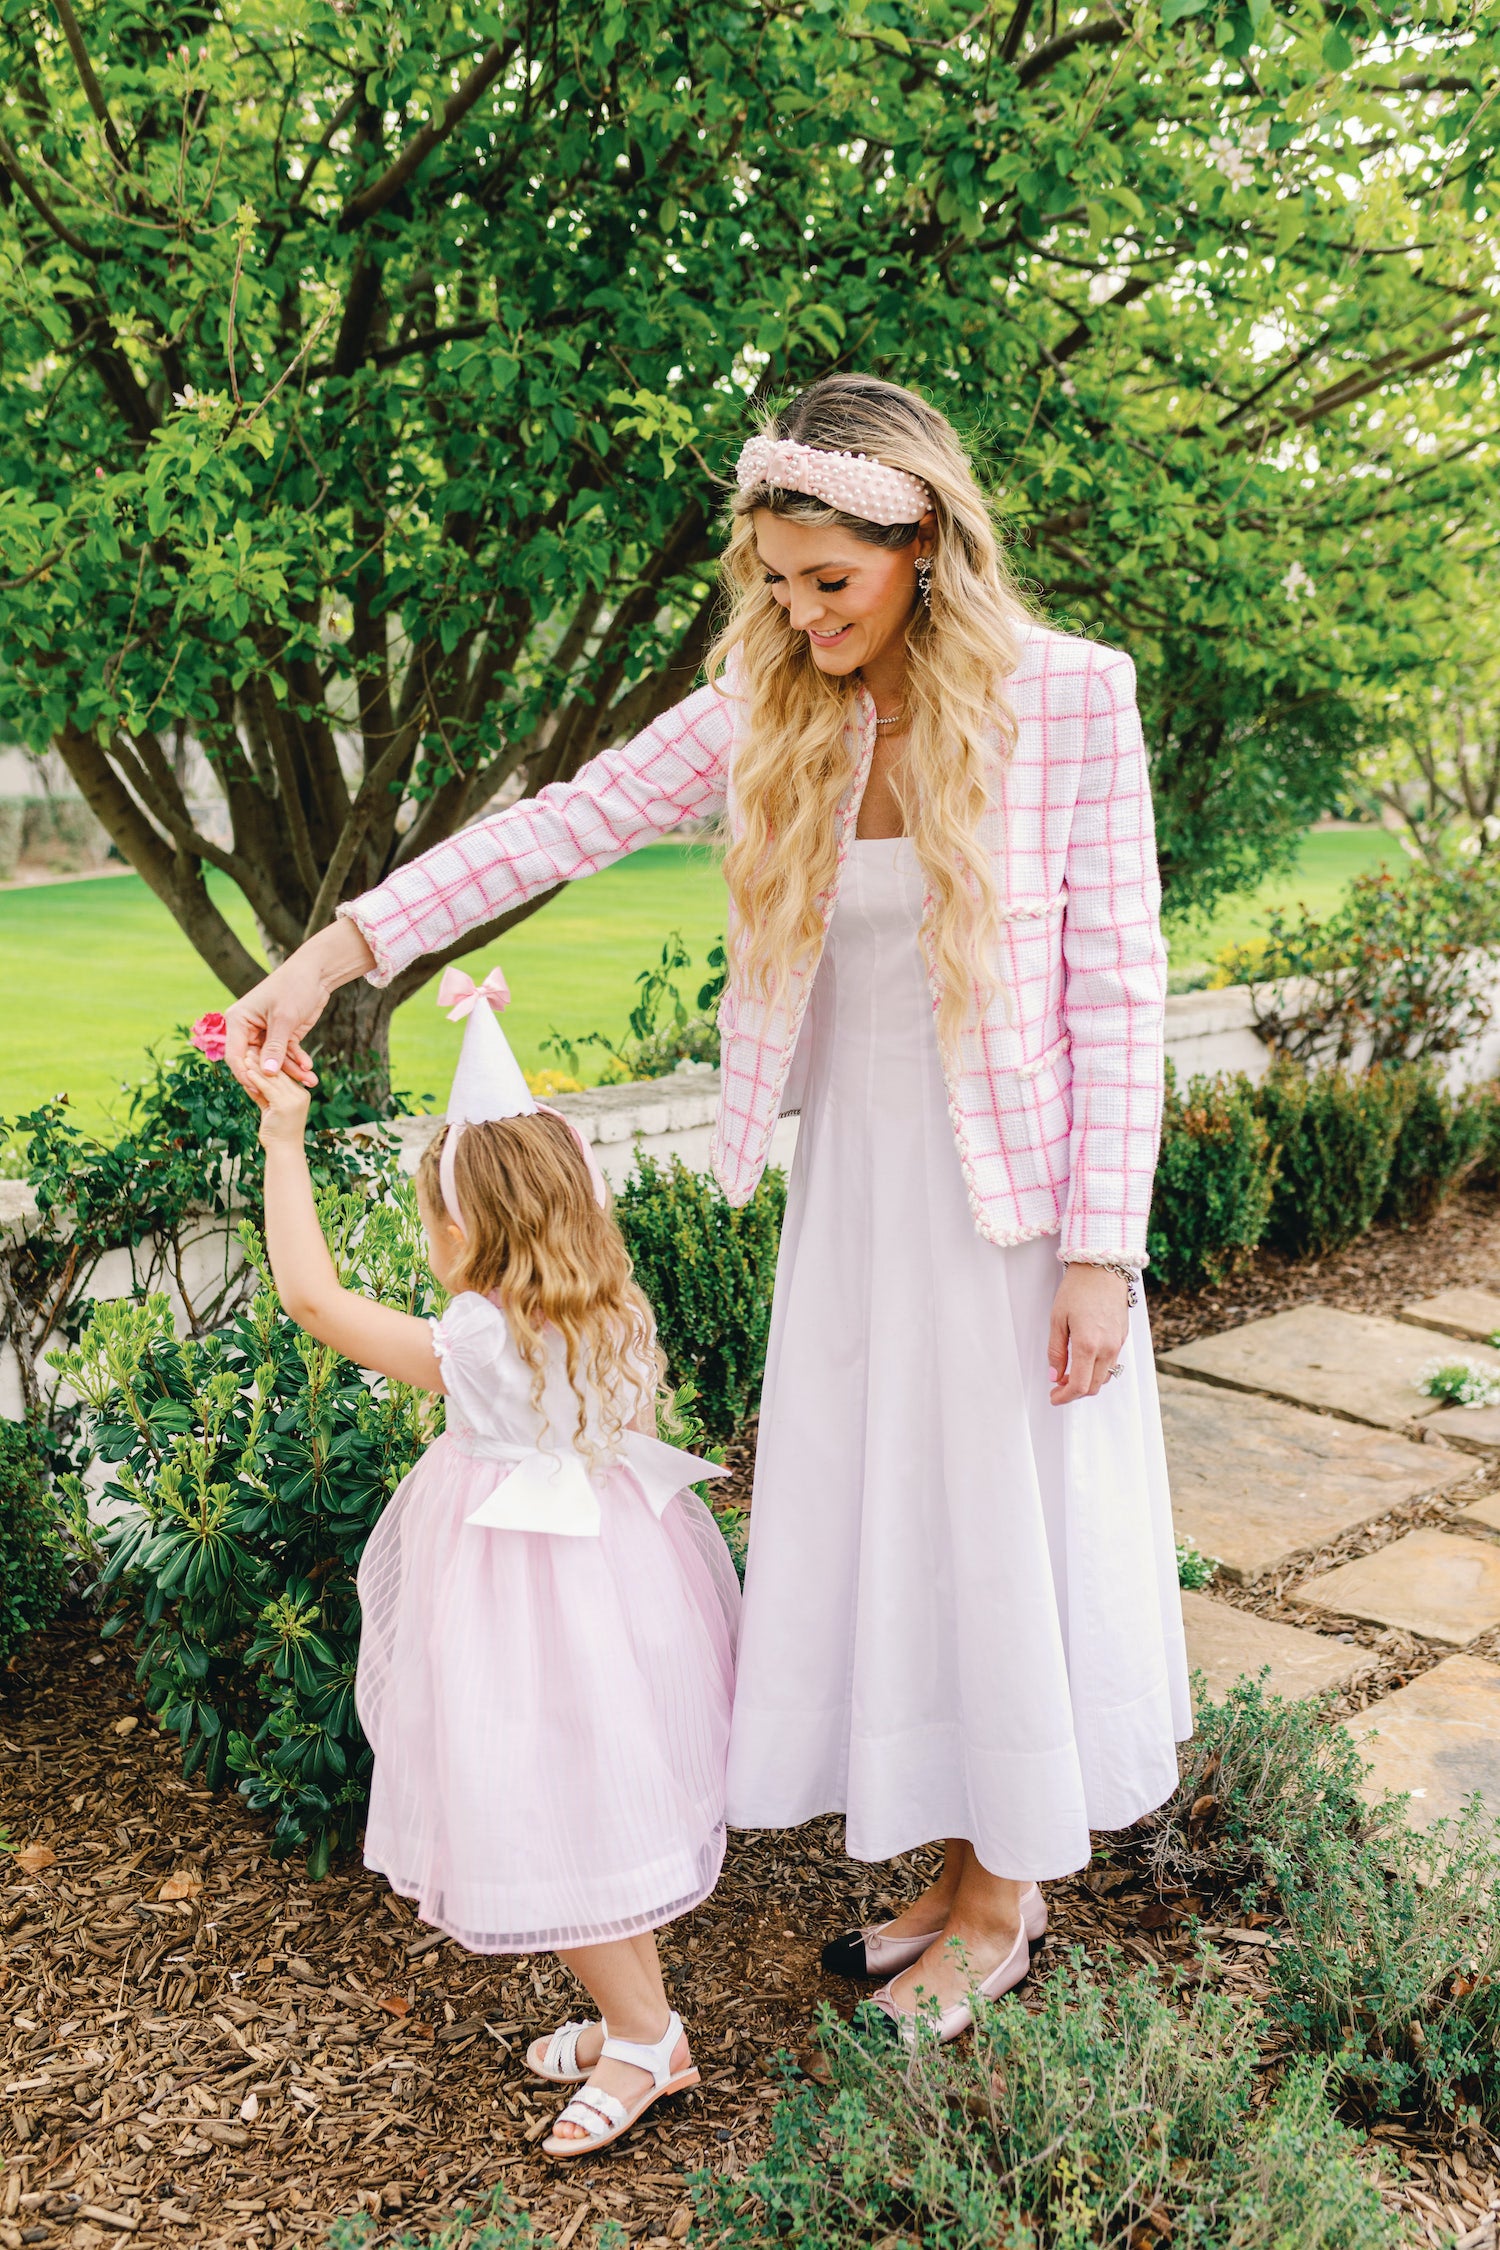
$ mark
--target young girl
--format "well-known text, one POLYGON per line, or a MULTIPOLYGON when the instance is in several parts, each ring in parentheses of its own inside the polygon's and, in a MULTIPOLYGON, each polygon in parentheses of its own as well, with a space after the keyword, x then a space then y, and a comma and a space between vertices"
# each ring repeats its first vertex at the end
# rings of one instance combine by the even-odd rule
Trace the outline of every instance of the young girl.
POLYGON ((356 1701, 375 1759, 365 1859, 433 1923, 475 1953, 555 1951, 590 1992, 600 2021, 565 2025, 527 2054, 533 2072, 557 2083, 585 2082, 542 2146, 558 2158, 595 2152, 615 2140, 659 2097, 699 2083, 682 2024, 667 2002, 653 1933, 713 1890, 724 1851, 724 1786, 738 1589, 724 1540, 689 1483, 719 1472, 651 1436, 660 1363, 651 1320, 590 1153, 564 1120, 534 1103, 488 1003, 504 984, 447 972, 440 997, 469 1019, 445 1129, 425 1155, 415 1183, 433 1271, 452 1298, 441 1320, 424 1322, 341 1288, 318 1223, 302 1142, 309 1096, 287 1074, 250 1081, 262 1111, 268 1252, 285 1311, 314 1336, 366 1368, 447 1396, 447 1428, 396 1493, 368 1545, 358 1573, 363 1622, 356 1701))

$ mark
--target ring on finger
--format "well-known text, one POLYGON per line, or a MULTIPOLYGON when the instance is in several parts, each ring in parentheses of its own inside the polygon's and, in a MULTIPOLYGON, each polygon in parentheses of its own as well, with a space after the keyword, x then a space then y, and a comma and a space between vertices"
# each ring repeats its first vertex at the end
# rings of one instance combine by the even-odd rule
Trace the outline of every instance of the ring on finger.
POLYGON ((1117 1361, 1107 1372, 1106 1381, 1119 1376, 1123 1371, 1123 1367, 1122 1363, 1117 1361))

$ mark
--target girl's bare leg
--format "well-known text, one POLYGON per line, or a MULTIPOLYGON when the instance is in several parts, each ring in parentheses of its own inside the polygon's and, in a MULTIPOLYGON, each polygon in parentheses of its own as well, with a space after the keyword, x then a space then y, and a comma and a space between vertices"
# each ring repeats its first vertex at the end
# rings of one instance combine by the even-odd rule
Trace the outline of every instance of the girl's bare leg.
MULTIPOLYGON (((558 1956, 586 1988, 610 2036, 650 2046, 663 2036, 671 2012, 662 1979, 655 1933, 644 1933, 632 1938, 560 1952, 558 1956)), ((599 2058, 605 2032, 595 2023, 579 2038, 578 2064, 589 2071, 593 2083, 630 2106, 650 2084, 648 2074, 630 2065, 599 2058)), ((564 2122, 555 2128, 559 2139, 587 2138, 582 2128, 564 2122)), ((684 2067, 688 2045, 684 2036, 673 2059, 674 2067, 684 2067)))

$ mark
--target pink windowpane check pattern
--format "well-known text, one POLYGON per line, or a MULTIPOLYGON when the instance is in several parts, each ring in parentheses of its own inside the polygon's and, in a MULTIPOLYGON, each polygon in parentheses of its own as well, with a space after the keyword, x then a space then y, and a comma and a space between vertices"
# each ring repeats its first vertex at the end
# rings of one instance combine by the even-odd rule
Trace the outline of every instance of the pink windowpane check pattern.
MULTIPOLYGON (((1142 1263, 1160 1123, 1166 962, 1147 767, 1128 656, 1033 625, 1010 689, 1020 729, 986 833, 1006 909, 1000 994, 964 1040, 947 1073, 950 1115, 977 1228, 1001 1246, 1059 1231, 1063 1259, 1142 1263)), ((601 868, 684 822, 732 810, 734 697, 706 686, 630 741, 590 762, 571 783, 555 785, 448 840, 346 908, 376 954, 375 983, 541 891, 601 868)), ((731 989, 721 1010, 722 1076, 713 1168, 732 1202, 747 1201, 765 1166, 812 978, 808 969, 777 1008, 731 989)), ((852 835, 874 740, 874 706, 861 694, 848 723, 851 783, 840 813, 840 873, 852 835)))

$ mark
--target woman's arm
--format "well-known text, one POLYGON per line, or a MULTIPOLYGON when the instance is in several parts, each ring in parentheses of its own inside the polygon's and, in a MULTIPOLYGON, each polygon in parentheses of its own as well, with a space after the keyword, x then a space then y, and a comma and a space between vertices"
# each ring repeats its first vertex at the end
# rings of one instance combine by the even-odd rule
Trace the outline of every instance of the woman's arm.
POLYGON ((251 1092, 262 1108, 260 1139, 265 1152, 266 1242, 274 1280, 284 1310, 297 1324, 356 1364, 429 1391, 443 1392, 445 1386, 427 1322, 365 1298, 341 1286, 317 1216, 304 1141, 309 1094, 286 1073, 266 1076, 252 1067, 251 1092))
POLYGON ((394 872, 381 886, 339 909, 339 921, 310 940, 228 1011, 227 1060, 249 1090, 251 1057, 271 1076, 287 1064, 304 1085, 316 1082, 301 1044, 335 988, 362 974, 380 986, 423 955, 451 950, 463 936, 564 882, 597 871, 690 819, 715 817, 723 809, 733 728, 730 693, 711 685, 696 691, 627 743, 589 762, 571 782, 554 785, 459 833, 394 872))
POLYGON ((1097 651, 1085 719, 1085 740, 1066 869, 1067 901, 1062 938, 1066 982, 1064 1008, 1073 1064, 1069 1187, 1059 1252, 1067 1267, 1053 1306, 1047 1347, 1054 1405, 1096 1395, 1109 1379, 1128 1338, 1128 1284, 1110 1265, 1142 1267, 1160 1123, 1166 956, 1159 921, 1160 896, 1146 759, 1135 701, 1133 664, 1122 653, 1097 651))
POLYGON ((1067 902, 1062 933, 1065 980, 1064 1017, 1073 1059, 1068 1193, 1059 1254, 1068 1261, 1143 1267, 1162 1106, 1166 971, 1150 789, 1131 660, 1119 652, 1099 650, 1089 687, 1084 747, 1066 865, 1067 902))

